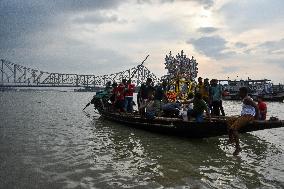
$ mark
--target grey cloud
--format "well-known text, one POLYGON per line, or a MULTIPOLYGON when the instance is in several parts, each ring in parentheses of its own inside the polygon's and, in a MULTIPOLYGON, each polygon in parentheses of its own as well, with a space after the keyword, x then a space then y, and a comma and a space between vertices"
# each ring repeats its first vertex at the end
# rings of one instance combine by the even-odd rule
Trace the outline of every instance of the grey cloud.
POLYGON ((114 51, 108 49, 104 49, 93 45, 88 45, 77 41, 65 39, 63 44, 56 46, 56 48, 49 48, 44 51, 40 49, 37 50, 27 51, 24 49, 15 49, 4 53, 2 58, 6 58, 11 61, 18 64, 25 65, 29 67, 38 69, 42 71, 61 73, 91 74, 95 74, 99 75, 113 73, 128 69, 137 65, 137 64, 132 62, 129 58, 114 51))
POLYGON ((284 50, 284 38, 278 41, 268 41, 263 43, 259 45, 259 47, 265 49, 263 50, 267 50, 270 53, 274 51, 280 50, 284 50))
POLYGON ((117 0, 57 0, 59 1, 54 1, 56 6, 58 7, 58 10, 63 10, 67 11, 68 10, 73 12, 74 11, 85 11, 102 9, 106 9, 115 8, 122 3, 123 3, 123 1, 117 0))
POLYGON ((30 33, 34 32, 34 30, 41 30, 50 24, 51 20, 47 19, 54 13, 52 11, 48 11, 50 4, 47 2, 45 6, 41 1, 28 1, 24 3, 20 3, 20 1, 10 0, 12 1, 7 1, 3 0, 5 1, 1 1, 0 8, 0 25, 1 23, 0 32, 0 43, 1 47, 9 48, 23 46, 25 42, 25 36, 30 33))
POLYGON ((148 3, 152 3, 152 1, 150 0, 137 0, 137 3, 140 4, 148 3))
POLYGON ((213 6, 214 4, 214 0, 137 0, 137 3, 141 4, 146 3, 151 3, 149 4, 156 3, 167 3, 182 2, 195 2, 199 4, 203 5, 203 7, 207 9, 213 6))
POLYGON ((81 16, 74 19, 73 21, 77 23, 82 24, 82 23, 84 24, 88 23, 86 24, 97 24, 104 23, 117 22, 119 21, 118 16, 114 15, 104 15, 101 13, 97 12, 94 14, 81 16))
POLYGON ((239 69, 240 71, 240 67, 232 66, 225 66, 227 67, 222 67, 222 69, 221 73, 226 73, 224 74, 229 73, 233 73, 238 71, 239 69))
MULTIPOLYGON (((29 45, 29 41, 31 37, 35 33, 48 31, 54 28, 62 28, 64 24, 64 18, 66 21, 66 14, 71 14, 69 13, 75 14, 76 12, 101 10, 106 9, 115 8, 123 1, 113 0, 80 0, 82 1, 74 0, 60 0, 56 1, 50 0, 2 0, 0 3, 0 50, 14 48, 25 47, 29 45)), ((104 18, 106 22, 107 21, 114 20, 116 17, 111 17, 109 18, 104 18)), ((103 19, 101 16, 97 21, 103 19)))
POLYGON ((195 2, 200 4, 203 5, 204 8, 207 9, 211 8, 214 4, 214 0, 175 0, 178 1, 186 1, 184 2, 188 1, 195 2))
MULTIPOLYGON (((250 58, 254 56, 258 56, 259 58, 258 63, 263 63, 269 66, 271 65, 275 65, 279 67, 280 69, 284 69, 284 58, 283 54, 284 50, 284 39, 282 39, 278 41, 269 41, 262 43, 258 45, 253 48, 248 49, 243 52, 248 55, 244 57, 250 58)), ((276 71, 281 74, 281 70, 274 70, 276 71)))
POLYGON ((204 4, 204 8, 208 8, 207 9, 213 6, 214 4, 214 0, 195 0, 198 2, 202 4, 204 4))
POLYGON ((109 37, 113 37, 118 38, 121 40, 127 40, 133 42, 131 43, 140 42, 153 42, 154 39, 156 42, 159 40, 167 41, 172 40, 177 38, 177 36, 181 36, 184 35, 184 31, 182 26, 175 22, 171 20, 152 21, 148 20, 147 22, 141 24, 137 24, 135 28, 135 29, 132 30, 128 32, 118 33, 114 33, 109 37))
POLYGON ((283 9, 284 5, 284 1, 280 0, 258 1, 260 0, 252 0, 248 1, 229 1, 221 7, 219 11, 225 18, 225 22, 233 31, 238 32, 242 32, 258 27, 262 28, 265 25, 269 25, 273 23, 283 22, 284 13, 283 9))
POLYGON ((273 64, 278 66, 283 69, 284 69, 284 57, 275 58, 271 57, 272 58, 265 58, 264 61, 266 64, 273 64))
POLYGON ((235 42, 235 47, 240 48, 248 47, 247 46, 247 44, 242 42, 237 42, 236 44, 235 42))
POLYGON ((243 52, 246 54, 252 54, 250 53, 254 50, 252 49, 248 49, 243 52))
POLYGON ((209 57, 216 58, 225 58, 234 54, 234 52, 230 51, 226 51, 228 50, 226 46, 227 41, 219 36, 212 36, 208 37, 202 37, 198 39, 192 39, 186 42, 189 44, 192 44, 196 50, 197 50, 205 55, 209 57))
POLYGON ((201 33, 206 33, 204 34, 212 33, 218 30, 218 28, 212 27, 200 27, 200 29, 199 27, 197 31, 201 33))

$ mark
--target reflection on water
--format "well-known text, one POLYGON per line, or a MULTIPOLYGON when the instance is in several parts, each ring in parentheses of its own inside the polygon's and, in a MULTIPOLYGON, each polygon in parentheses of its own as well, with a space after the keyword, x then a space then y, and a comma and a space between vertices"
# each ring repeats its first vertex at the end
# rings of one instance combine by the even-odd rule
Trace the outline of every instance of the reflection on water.
MULTIPOLYGON (((101 118, 89 108, 84 113, 82 109, 91 97, 92 93, 83 93, 35 92, 33 93, 0 93, 1 106, 0 115, 0 188, 149 188, 165 188, 169 187, 180 188, 186 187, 193 188, 284 188, 284 166, 283 145, 284 139, 283 128, 257 132, 241 135, 241 145, 243 149, 239 157, 232 156, 233 146, 226 146, 227 136, 204 139, 188 139, 161 135, 135 129, 110 122, 101 118)), ((269 103, 270 115, 284 116, 283 103, 269 103)), ((231 102, 225 101, 224 106, 228 114, 233 115, 238 114, 239 102, 231 102)))

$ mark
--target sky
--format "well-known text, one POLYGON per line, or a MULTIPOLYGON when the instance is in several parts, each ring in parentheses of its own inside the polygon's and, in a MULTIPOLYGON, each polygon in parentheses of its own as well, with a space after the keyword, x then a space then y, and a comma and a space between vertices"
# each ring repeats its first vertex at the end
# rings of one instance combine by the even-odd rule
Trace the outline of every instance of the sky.
POLYGON ((204 78, 231 79, 270 79, 275 83, 284 83, 284 0, 159 0, 11 0, 0 0, 0 58, 6 59, 17 64, 43 71, 61 73, 93 74, 98 75, 114 73, 134 67, 141 63, 148 54, 150 55, 145 64, 149 69, 159 77, 165 74, 164 63, 165 56, 171 51, 176 54, 183 50, 188 57, 194 56, 198 63, 199 71, 198 75, 204 78))

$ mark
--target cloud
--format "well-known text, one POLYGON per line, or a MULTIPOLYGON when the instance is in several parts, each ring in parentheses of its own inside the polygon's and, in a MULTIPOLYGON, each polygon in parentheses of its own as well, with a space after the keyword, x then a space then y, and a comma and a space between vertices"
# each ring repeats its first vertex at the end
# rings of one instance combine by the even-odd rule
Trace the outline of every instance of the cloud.
POLYGON ((146 3, 152 4, 155 3, 167 3, 184 2, 193 2, 197 3, 201 5, 206 9, 207 9, 211 8, 214 4, 214 0, 137 0, 137 3, 141 4, 146 3))
POLYGON ((197 31, 201 33, 208 34, 208 33, 212 33, 218 30, 218 28, 212 27, 200 27, 200 29, 199 27, 197 31))
MULTIPOLYGON (((274 64, 282 68, 283 70, 284 68, 284 57, 276 58, 270 57, 272 58, 265 58, 264 61, 266 64, 274 64)), ((281 75, 283 76, 282 73, 281 75)))
POLYGON ((227 41, 219 36, 210 36, 208 37, 202 37, 198 39, 192 39, 187 42, 188 44, 192 44, 196 50, 209 57, 216 58, 225 58, 234 54, 234 52, 230 51, 229 52, 227 46, 226 48, 227 41))
POLYGON ((224 74, 232 73, 236 72, 240 70, 240 68, 235 66, 223 66, 222 69, 222 71, 220 71, 224 74))
POLYGON ((154 21, 148 20, 140 24, 135 24, 135 27, 128 31, 126 31, 114 33, 109 37, 115 37, 123 40, 135 42, 144 42, 163 41, 163 43, 166 39, 168 41, 177 39, 177 36, 182 36, 184 33, 183 27, 178 24, 178 22, 174 22, 173 20, 164 20, 154 21))
POLYGON ((279 54, 281 53, 282 54, 284 50, 284 37, 283 39, 276 41, 269 41, 262 43, 257 47, 259 47, 265 50, 269 53, 277 53, 275 54, 279 53, 279 54))
POLYGON ((257 0, 252 0, 248 1, 229 1, 221 7, 219 11, 223 16, 225 20, 226 25, 230 26, 231 30, 238 32, 242 32, 256 28, 262 28, 269 25, 270 26, 276 23, 283 22, 284 14, 283 8, 284 6, 284 1, 278 0, 261 1, 257 0))
POLYGON ((240 48, 248 47, 247 46, 247 44, 242 42, 237 42, 236 44, 235 42, 235 47, 240 48))
MULTIPOLYGON (((115 8, 119 5, 121 1, 113 0, 106 0, 102 1, 98 0, 86 0, 82 1, 72 0, 60 0, 56 1, 42 0, 28 0, 24 1, 20 0, 2 0, 0 3, 0 49, 10 49, 14 48, 25 47, 29 44, 30 36, 32 36, 36 33, 41 32, 55 28, 62 28, 66 22, 68 17, 67 15, 71 13, 74 15, 81 13, 84 11, 95 11, 113 8, 115 8)), ((114 16, 104 17, 102 15, 98 15, 97 22, 102 21, 100 22, 107 21, 105 22, 113 21, 118 18, 114 16)), ((85 21, 95 21, 94 16, 93 18, 87 17, 85 21)), ((84 21, 83 17, 80 21, 84 21)))
POLYGON ((209 8, 213 6, 214 4, 214 0, 193 0, 199 3, 204 5, 204 8, 208 9, 209 8))
MULTIPOLYGON (((119 0, 57 0, 59 1, 55 1, 55 5, 56 5, 58 10, 77 12, 80 11, 88 11, 95 10, 108 9, 112 9, 117 7, 123 2, 119 0)), ((47 1, 49 0, 45 0, 47 1)))
POLYGON ((283 24, 284 13, 282 9, 284 2, 279 0, 263 1, 256 0, 244 1, 182 0, 128 0, 124 1, 114 0, 0 0, 0 58, 5 58, 20 64, 30 64, 44 71, 50 71, 90 73, 107 73, 116 72, 134 66, 136 60, 149 53, 152 57, 148 60, 154 72, 162 72, 164 53, 171 51, 178 51, 182 49, 200 55, 199 59, 203 66, 202 71, 207 71, 215 77, 219 74, 218 70, 229 73, 236 71, 241 75, 248 65, 252 69, 259 66, 259 70, 263 69, 263 73, 275 69, 270 75, 271 79, 276 75, 282 75, 283 69, 284 40, 283 35, 283 24), (213 74, 210 66, 219 66, 213 74), (184 44, 188 38, 187 43, 192 45, 184 44), (213 62, 212 59, 219 59, 213 62), (238 66, 241 70, 236 70, 238 66))
POLYGON ((93 24, 97 25, 103 23, 107 23, 118 22, 120 21, 117 15, 108 15, 104 14, 101 12, 96 12, 92 14, 90 14, 77 16, 77 17, 73 19, 73 23, 74 22, 78 24, 93 24))

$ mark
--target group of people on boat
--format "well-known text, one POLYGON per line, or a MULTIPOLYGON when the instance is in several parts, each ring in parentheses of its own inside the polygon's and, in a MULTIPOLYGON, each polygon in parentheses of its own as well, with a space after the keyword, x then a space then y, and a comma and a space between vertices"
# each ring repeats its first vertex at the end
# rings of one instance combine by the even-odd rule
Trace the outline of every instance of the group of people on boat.
MULTIPOLYGON (((225 116, 222 100, 223 89, 217 79, 213 79, 209 82, 208 78, 204 79, 199 77, 197 83, 193 82, 186 84, 186 90, 184 90, 184 86, 180 86, 181 82, 175 82, 174 88, 165 80, 155 85, 154 84, 151 78, 147 78, 146 82, 141 84, 138 91, 137 98, 138 111, 133 111, 134 100, 133 102, 133 97, 136 87, 131 81, 131 79, 123 79, 119 84, 108 82, 104 91, 108 97, 107 101, 111 104, 111 111, 132 114, 138 112, 141 117, 145 117, 147 119, 153 119, 156 117, 177 117, 187 120, 194 118, 196 122, 203 122, 205 118, 211 121, 211 116, 225 116), (207 116, 203 116, 205 112, 207 116)), ((239 94, 243 101, 242 109, 240 116, 226 117, 228 125, 229 140, 228 143, 235 143, 235 150, 234 155, 237 155, 241 150, 239 143, 238 130, 251 121, 260 119, 265 121, 266 117, 267 107, 260 96, 258 99, 258 104, 255 103, 252 98, 249 97, 247 88, 242 87, 239 94)))
MULTIPOLYGON (((226 116, 222 104, 222 96, 223 90, 217 79, 212 79, 209 84, 209 79, 207 78, 203 80, 200 76, 197 83, 193 81, 183 83, 180 81, 170 82, 165 80, 155 85, 154 84, 151 78, 147 78, 146 82, 141 84, 138 91, 137 98, 138 111, 141 116, 149 119, 153 119, 157 116, 168 117, 182 117, 186 120, 194 117, 197 122, 202 122, 204 113, 205 111, 210 121, 212 115, 217 116, 221 115, 226 116)), ((107 82, 104 92, 108 95, 111 105, 112 111, 123 113, 134 113, 133 105, 137 104, 133 101, 133 97, 136 87, 131 81, 131 79, 122 79, 121 83, 112 82, 107 82)))
POLYGON ((176 117, 182 117, 187 120, 194 117, 197 122, 202 122, 204 113, 205 111, 210 121, 212 115, 216 116, 225 115, 224 109, 222 105, 222 96, 223 90, 217 79, 212 79, 209 84, 209 80, 207 77, 203 82, 203 78, 199 77, 197 83, 190 81, 184 82, 180 80, 176 80, 172 85, 168 82, 164 80, 164 81, 154 86, 150 78, 147 79, 146 83, 141 85, 137 98, 138 100, 138 107, 140 115, 144 116, 149 119, 153 119, 155 116, 176 117))
MULTIPOLYGON (((153 119, 156 117, 179 117, 189 121, 193 117, 198 122, 204 122, 204 112, 211 121, 211 116, 225 116, 225 113, 222 102, 223 88, 221 84, 219 84, 217 79, 213 79, 209 82, 208 78, 204 79, 199 77, 197 82, 187 82, 186 85, 182 85, 180 81, 175 81, 173 85, 165 80, 155 85, 154 84, 151 78, 147 78, 146 82, 141 84, 138 91, 137 98, 138 111, 141 116, 149 119, 153 119)), ((131 81, 131 79, 122 79, 121 83, 112 82, 107 82, 104 92, 106 93, 111 103, 111 111, 123 113, 133 113, 134 111, 133 106, 137 104, 133 101, 133 97, 136 87, 131 81)), ((260 96, 258 99, 258 108, 261 110, 259 119, 264 120, 266 119, 266 113, 267 109, 266 105, 262 100, 260 96)))

